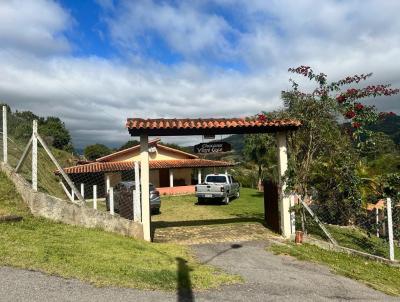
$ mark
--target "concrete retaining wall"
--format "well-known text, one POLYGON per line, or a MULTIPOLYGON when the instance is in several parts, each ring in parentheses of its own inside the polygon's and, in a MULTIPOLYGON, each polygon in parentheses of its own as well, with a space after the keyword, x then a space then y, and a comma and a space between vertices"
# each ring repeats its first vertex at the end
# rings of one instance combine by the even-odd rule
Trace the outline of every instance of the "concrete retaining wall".
POLYGON ((30 185, 23 177, 16 173, 7 165, 1 163, 0 167, 14 184, 18 193, 19 193, 24 201, 29 207, 33 215, 47 218, 51 220, 58 221, 68 224, 82 226, 90 228, 99 228, 111 232, 139 239, 143 239, 143 229, 142 224, 103 212, 98 211, 87 207, 78 205, 71 202, 54 197, 47 194, 33 191, 30 185))

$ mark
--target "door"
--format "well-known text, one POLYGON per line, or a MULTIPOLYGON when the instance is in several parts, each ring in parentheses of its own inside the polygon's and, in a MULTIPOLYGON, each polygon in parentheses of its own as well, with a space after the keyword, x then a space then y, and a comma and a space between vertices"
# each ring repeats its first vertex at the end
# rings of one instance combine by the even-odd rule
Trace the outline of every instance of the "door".
POLYGON ((160 187, 169 187, 169 169, 159 169, 159 181, 160 187))
POLYGON ((264 206, 265 222, 267 227, 276 232, 280 234, 280 219, 278 201, 279 203, 279 197, 278 184, 270 180, 266 180, 268 181, 264 181, 264 206))

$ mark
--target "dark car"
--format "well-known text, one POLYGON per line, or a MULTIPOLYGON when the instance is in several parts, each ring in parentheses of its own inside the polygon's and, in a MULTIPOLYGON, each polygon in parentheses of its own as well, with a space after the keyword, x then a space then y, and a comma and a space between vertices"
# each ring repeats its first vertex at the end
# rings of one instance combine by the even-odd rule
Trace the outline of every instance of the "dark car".
MULTIPOLYGON (((114 212, 119 214, 123 217, 129 219, 133 219, 133 192, 135 189, 135 181, 122 181, 117 184, 114 188, 114 212)), ((161 205, 161 200, 160 195, 153 184, 149 184, 150 198, 150 206, 152 214, 159 214, 161 205)), ((109 202, 109 195, 107 192, 106 203, 107 211, 111 210, 110 209, 109 202)))

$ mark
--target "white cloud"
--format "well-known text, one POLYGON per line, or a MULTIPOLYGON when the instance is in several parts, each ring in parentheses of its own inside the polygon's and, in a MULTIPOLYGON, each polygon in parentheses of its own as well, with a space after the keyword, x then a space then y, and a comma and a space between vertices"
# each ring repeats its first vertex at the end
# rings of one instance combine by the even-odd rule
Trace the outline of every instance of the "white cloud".
POLYGON ((189 57, 204 53, 217 56, 221 59, 225 55, 232 55, 231 48, 231 44, 226 37, 227 34, 235 35, 236 33, 223 18, 215 14, 209 14, 201 11, 195 3, 180 1, 170 5, 166 2, 158 2, 151 0, 129 1, 122 0, 119 5, 110 7, 110 4, 105 5, 109 14, 107 20, 110 30, 111 36, 118 45, 122 46, 124 50, 133 50, 139 53, 146 47, 150 48, 155 46, 149 33, 158 35, 157 40, 164 40, 172 51, 189 57))
POLYGON ((6 1, 0 1, 0 33, 1 49, 8 49, 28 52, 38 54, 47 54, 67 52, 70 48, 69 43, 63 35, 63 31, 69 27, 73 22, 69 14, 58 5, 52 1, 46 0, 8 0, 6 1))

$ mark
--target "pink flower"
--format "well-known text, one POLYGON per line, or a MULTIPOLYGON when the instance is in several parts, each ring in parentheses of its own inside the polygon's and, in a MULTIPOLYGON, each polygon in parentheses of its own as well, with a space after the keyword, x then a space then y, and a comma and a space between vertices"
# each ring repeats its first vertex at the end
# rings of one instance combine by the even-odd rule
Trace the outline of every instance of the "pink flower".
POLYGON ((350 110, 346 112, 345 115, 346 118, 350 119, 354 118, 356 114, 355 113, 353 110, 350 110))
POLYGON ((355 109, 358 111, 362 110, 364 107, 365 106, 360 103, 356 103, 355 105, 355 109))

